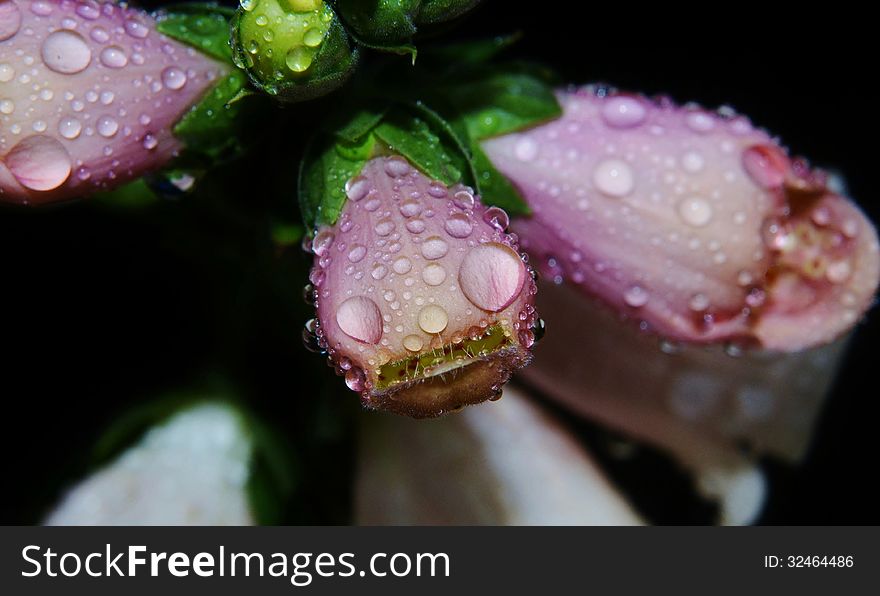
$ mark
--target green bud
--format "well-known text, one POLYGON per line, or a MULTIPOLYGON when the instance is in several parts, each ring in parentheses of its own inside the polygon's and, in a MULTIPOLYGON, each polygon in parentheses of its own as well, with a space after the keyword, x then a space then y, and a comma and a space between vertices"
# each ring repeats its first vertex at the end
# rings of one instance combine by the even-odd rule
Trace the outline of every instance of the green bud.
POLYGON ((246 71, 255 87, 286 101, 302 101, 326 94, 341 86, 354 69, 358 59, 357 50, 352 48, 347 35, 331 7, 323 0, 241 0, 241 5, 232 21, 231 45, 235 64, 246 71))
POLYGON ((337 0, 336 6, 341 16, 358 41, 370 47, 400 52, 412 52, 413 48, 410 44, 420 27, 438 25, 452 20, 466 13, 478 4, 481 0, 337 0))

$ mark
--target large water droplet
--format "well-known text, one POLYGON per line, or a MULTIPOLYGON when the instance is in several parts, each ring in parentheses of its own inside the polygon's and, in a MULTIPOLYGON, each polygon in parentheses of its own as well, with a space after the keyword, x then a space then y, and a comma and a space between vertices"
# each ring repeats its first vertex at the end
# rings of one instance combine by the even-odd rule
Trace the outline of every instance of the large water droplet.
POLYGON ((602 193, 611 197, 624 197, 634 190, 634 175, 630 166, 625 162, 618 159, 608 159, 599 163, 594 169, 592 179, 594 186, 602 193))
POLYGON ((497 243, 486 243, 472 249, 465 257, 459 270, 459 284, 466 297, 478 308, 491 312, 497 312, 507 307, 519 294, 525 279, 525 267, 517 254, 507 246, 497 243))
POLYGON ((448 251, 448 246, 447 242, 438 236, 431 236, 424 241, 421 246, 421 251, 422 255, 425 259, 432 260, 439 259, 446 255, 448 251))
POLYGON ((172 90, 178 90, 185 86, 187 80, 187 76, 184 71, 176 67, 167 67, 162 72, 161 76, 164 86, 172 90))
POLYGON ((363 177, 356 177, 349 180, 346 184, 345 189, 348 199, 357 202, 364 198, 367 194, 369 190, 369 183, 367 179, 363 177))
POLYGON ((416 234, 420 233, 424 231, 426 226, 423 220, 419 219, 414 219, 406 222, 405 226, 407 230, 411 233, 416 234))
POLYGON ((92 0, 82 0, 76 9, 76 14, 87 20, 96 20, 100 15, 100 8, 98 4, 92 0))
POLYGON ((411 352, 419 352, 423 346, 423 342, 422 338, 417 335, 408 335, 403 338, 403 345, 405 349, 411 352))
POLYGON ((436 334, 441 332, 447 327, 448 321, 448 315, 445 309, 438 305, 434 304, 430 304, 421 309, 418 319, 420 328, 427 333, 432 334, 436 334))
POLYGON ((366 380, 365 375, 362 369, 358 367, 351 367, 345 374, 345 382, 347 387, 351 390, 360 393, 366 388, 366 380))
POLYGON ((425 266, 422 272, 422 277, 425 283, 431 286, 437 286, 443 283, 447 276, 445 268, 438 264, 432 263, 425 266))
POLYGON ((473 227, 469 217, 463 213, 457 213, 450 216, 446 221, 444 226, 447 233, 454 238, 466 238, 471 234, 473 227))
POLYGON ((696 227, 701 227, 706 225, 711 221, 713 214, 713 210, 711 204, 706 200, 700 197, 692 197, 682 200, 678 205, 678 212, 682 220, 687 224, 696 227))
POLYGON ((427 189, 427 193, 431 196, 435 198, 444 198, 447 196, 448 192, 446 185, 439 181, 435 181, 437 180, 431 182, 427 189))
POLYGON ((647 111, 642 102, 635 98, 627 96, 615 96, 606 100, 602 108, 602 117, 608 126, 616 128, 631 128, 639 125, 646 119, 647 111))
POLYGON ((46 66, 56 72, 63 74, 73 74, 83 71, 91 62, 91 51, 84 39, 78 33, 67 30, 58 30, 48 35, 41 46, 41 57, 46 66))
POLYGON ((475 199, 472 193, 465 190, 456 192, 453 196, 453 203, 459 208, 465 210, 470 210, 474 208, 475 203, 475 199))
POLYGON ((387 274, 388 270, 386 266, 381 264, 375 264, 371 271, 371 277, 377 281, 383 279, 387 274))
POLYGON ((492 206, 485 210, 482 217, 484 221, 498 231, 502 231, 506 230, 509 224, 509 218, 506 212, 502 209, 498 207, 492 206))
POLYGON ((128 59, 123 49, 118 46, 111 46, 102 50, 100 57, 101 63, 110 68, 116 69, 125 67, 128 63, 128 59))
POLYGON ((146 38, 149 32, 148 27, 142 23, 134 19, 127 19, 124 25, 124 28, 127 34, 133 37, 140 39, 146 38))
POLYGON ((344 301, 339 307, 336 314, 336 321, 341 330, 347 335, 358 341, 369 344, 377 344, 382 336, 382 317, 378 306, 369 298, 362 296, 354 296, 344 301))
POLYGON ((647 303, 649 298, 648 294, 641 286, 633 285, 625 290, 623 296, 624 302, 631 307, 638 308, 643 306, 647 303))
POLYGON ((16 2, 7 0, 5 1, 0 1, 0 41, 4 41, 14 36, 20 29, 22 19, 20 10, 16 2))
POLYGON ((334 233, 330 229, 325 229, 316 234, 312 242, 311 248, 313 253, 319 257, 327 254, 334 241, 335 237, 334 233))
POLYGON ((24 139, 14 146, 6 156, 5 161, 8 168, 19 183, 26 188, 37 191, 46 191, 54 189, 62 185, 70 175, 72 167, 71 158, 59 141, 51 137, 40 135, 36 135, 24 139))

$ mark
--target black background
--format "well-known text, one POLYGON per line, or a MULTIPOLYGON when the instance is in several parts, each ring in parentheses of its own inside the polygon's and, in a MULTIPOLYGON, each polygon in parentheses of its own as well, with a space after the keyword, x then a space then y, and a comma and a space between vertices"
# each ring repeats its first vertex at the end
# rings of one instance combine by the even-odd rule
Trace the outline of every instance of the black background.
MULTIPOLYGON (((268 242, 271 222, 295 218, 293 173, 311 121, 322 109, 320 102, 287 110, 287 125, 271 131, 259 155, 216 173, 196 196, 135 211, 82 202, 31 211, 0 207, 0 342, 0 409, 3 475, 0 523, 36 522, 64 484, 82 473, 90 463, 89 451, 98 433, 127 408, 178 387, 226 387, 276 424, 296 453, 298 485, 284 522, 347 523, 352 458, 351 421, 357 404, 317 356, 305 352, 298 337, 308 312, 300 297, 307 261, 296 249, 277 251, 268 242)), ((547 63, 572 82, 601 81, 650 94, 665 93, 682 102, 694 100, 710 108, 728 104, 780 136, 793 152, 844 174, 851 193, 874 220, 880 222, 880 207, 875 196, 877 121, 873 33, 862 29, 865 18, 836 3, 813 15, 805 8, 773 16, 768 5, 721 4, 669 5, 647 9, 630 3, 528 2, 489 1, 446 38, 468 38, 520 30, 526 35, 511 53, 547 63)), ((772 483, 763 524, 863 524, 880 522, 873 490, 877 455, 878 393, 875 378, 880 325, 876 312, 859 329, 823 417, 807 462, 796 470, 766 461, 772 483)), ((709 521, 712 510, 691 495, 685 479, 659 454, 644 451, 634 462, 610 467, 615 477, 655 523, 697 523, 709 521)), ((572 426, 594 445, 602 431, 572 420, 572 426)))

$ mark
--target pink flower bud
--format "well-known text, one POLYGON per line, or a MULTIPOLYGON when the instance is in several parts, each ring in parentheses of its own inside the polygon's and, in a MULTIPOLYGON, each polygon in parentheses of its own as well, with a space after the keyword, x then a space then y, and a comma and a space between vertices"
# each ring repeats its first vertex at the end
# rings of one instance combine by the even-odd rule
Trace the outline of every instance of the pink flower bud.
POLYGON ((311 244, 316 259, 310 278, 314 286, 318 320, 307 325, 321 349, 326 350, 350 389, 359 393, 365 406, 421 417, 434 416, 497 396, 512 372, 529 362, 536 316, 533 304, 535 285, 527 266, 523 263, 514 237, 505 233, 507 217, 501 209, 484 207, 469 188, 459 185, 449 188, 424 176, 401 157, 373 158, 346 187, 348 200, 335 226, 318 230, 311 244))
POLYGON ((116 3, 87 0, 0 0, 0 195, 0 200, 27 204, 51 202, 117 186, 162 165, 177 155, 183 145, 172 135, 172 126, 231 68, 157 32, 155 19, 146 13, 116 3))
POLYGON ((568 280, 647 328, 669 338, 697 342, 735 341, 781 351, 794 351, 829 342, 850 328, 871 304, 880 276, 880 252, 875 229, 855 205, 827 188, 824 175, 791 158, 766 132, 755 128, 743 117, 652 101, 639 96, 600 93, 590 88, 557 94, 565 112, 561 118, 530 130, 486 141, 483 147, 495 166, 523 192, 535 215, 514 224, 524 247, 554 281, 568 280))

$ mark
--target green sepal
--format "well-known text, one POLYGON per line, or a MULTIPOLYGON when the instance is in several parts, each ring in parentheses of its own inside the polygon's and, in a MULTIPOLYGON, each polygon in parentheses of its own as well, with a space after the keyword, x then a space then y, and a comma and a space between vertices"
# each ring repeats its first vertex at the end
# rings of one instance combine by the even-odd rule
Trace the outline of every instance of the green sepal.
POLYGON ((367 159, 351 159, 336 149, 338 144, 332 137, 322 135, 310 141, 300 165, 299 180, 299 193, 300 211, 307 229, 312 229, 323 224, 332 225, 336 221, 347 199, 345 192, 345 183, 360 172, 366 163, 367 159))
POLYGON ((160 15, 157 21, 157 30, 164 35, 193 47, 208 55, 227 63, 231 63, 231 53, 228 42, 229 38, 229 20, 235 12, 231 9, 208 3, 195 3, 174 5, 165 9, 160 15))

